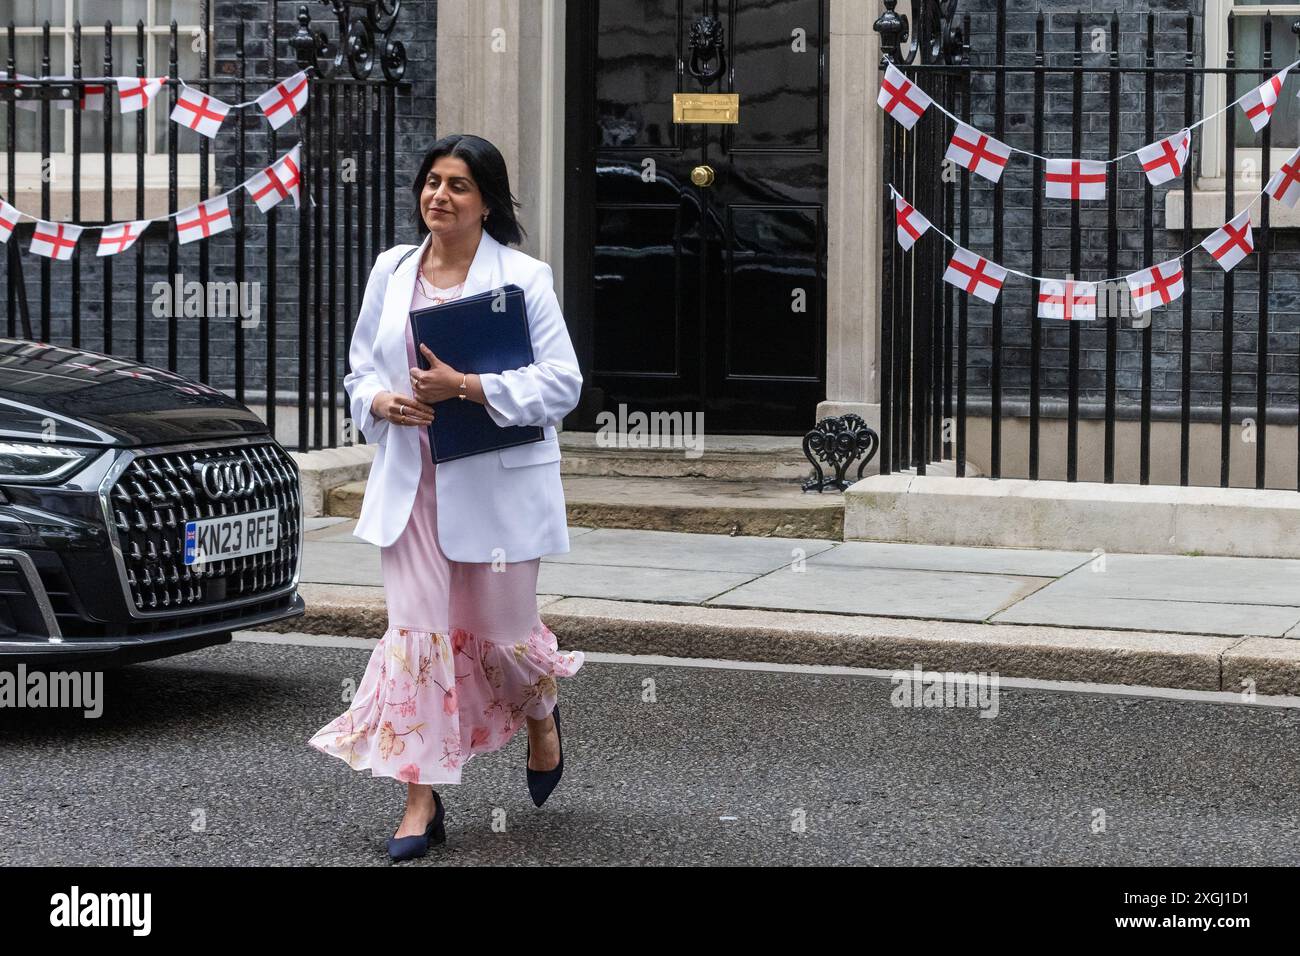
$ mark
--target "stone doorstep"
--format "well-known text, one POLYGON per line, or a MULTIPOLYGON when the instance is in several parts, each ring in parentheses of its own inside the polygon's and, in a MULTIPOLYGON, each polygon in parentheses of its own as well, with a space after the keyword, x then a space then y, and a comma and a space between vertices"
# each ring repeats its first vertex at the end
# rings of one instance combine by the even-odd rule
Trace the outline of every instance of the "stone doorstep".
POLYGON ((893 474, 862 479, 845 491, 844 540, 1057 550, 1102 550, 1114 552, 1292 558, 1300 557, 1300 493, 1289 490, 1124 484, 1046 480, 966 478, 893 474))
MULTIPOLYGON (((798 483, 812 473, 797 440, 764 436, 728 436, 724 439, 706 439, 706 454, 698 458, 688 458, 682 449, 609 449, 597 447, 594 433, 561 433, 561 475, 590 478, 691 478, 725 482, 760 482, 780 485, 783 511, 792 491, 796 497, 802 494, 798 483)), ((312 517, 327 515, 357 517, 375 446, 362 445, 292 454, 300 469, 305 516, 312 517)), ((693 520, 718 533, 770 534, 777 531, 732 531, 733 527, 778 528, 790 523, 780 515, 754 522, 725 522, 719 517, 704 520, 698 516, 693 520)), ((833 525, 838 538, 840 524, 838 517, 833 523, 818 522, 802 536, 821 536, 833 525)), ((642 527, 637 524, 620 523, 603 526, 642 527)), ((671 523, 652 526, 675 529, 671 523)), ((615 500, 628 501, 621 492, 615 500)))
MULTIPOLYGON (((802 452, 802 437, 764 436, 706 436, 704 454, 690 459, 681 448, 604 448, 597 445, 595 433, 560 432, 562 450, 561 469, 563 475, 612 477, 687 478, 707 478, 717 480, 773 481, 798 483, 814 475, 814 469, 802 452)), ((927 463, 927 473, 931 475, 956 476, 955 461, 946 460, 927 463)), ((879 474, 878 454, 863 469, 863 478, 879 474)), ((977 464, 967 460, 966 476, 973 477, 983 474, 977 464)), ((856 477, 857 467, 856 462, 845 472, 850 479, 856 477)), ((900 473, 913 473, 915 469, 905 469, 900 473)), ((825 473, 830 476, 833 470, 825 467, 825 473)))
MULTIPOLYGON (((841 493, 804 493, 797 484, 771 481, 732 482, 701 478, 620 478, 564 475, 563 482, 569 524, 582 527, 626 528, 735 535, 841 539, 843 524, 843 499, 841 493)), ((327 515, 358 518, 366 482, 355 481, 331 490, 327 497, 327 515)))
MULTIPOLYGON (((1240 692, 1248 680, 1258 695, 1300 695, 1300 640, 1256 637, 1244 638, 1021 625, 970 623, 801 612, 719 608, 538 595, 542 620, 555 632, 563 649, 629 654, 839 666, 908 671, 915 665, 926 671, 995 672, 1004 677, 1172 688, 1190 690, 1240 692)), ((387 626, 383 588, 303 584, 300 589, 308 605, 304 615, 264 629, 380 638, 387 626)))
MULTIPOLYGON (((798 483, 814 472, 802 453, 801 437, 731 435, 705 437, 703 455, 690 458, 682 448, 606 448, 599 446, 595 432, 559 432, 562 450, 561 475, 588 478, 690 478, 724 482, 758 482, 778 484, 801 495, 798 483)), ((342 515, 355 517, 360 500, 354 488, 341 493, 337 507, 344 510, 331 510, 330 493, 354 482, 361 482, 362 491, 374 454, 374 446, 356 445, 305 453, 291 452, 301 471, 305 516, 342 515)), ((719 533, 730 533, 734 523, 715 519, 706 523, 719 533)), ((873 460, 863 474, 875 474, 879 465, 873 460)))
POLYGON ((811 467, 801 454, 798 460, 747 455, 728 456, 711 454, 697 458, 686 457, 678 449, 674 454, 662 450, 604 449, 564 450, 561 465, 562 475, 609 477, 680 478, 701 478, 717 480, 759 480, 798 483, 813 473, 811 467))
POLYGON ((802 453, 802 436, 704 435, 699 453, 680 447, 639 447, 633 444, 622 447, 606 447, 596 432, 562 431, 559 435, 563 456, 561 460, 562 474, 604 477, 668 477, 797 482, 812 474, 812 468, 802 453))

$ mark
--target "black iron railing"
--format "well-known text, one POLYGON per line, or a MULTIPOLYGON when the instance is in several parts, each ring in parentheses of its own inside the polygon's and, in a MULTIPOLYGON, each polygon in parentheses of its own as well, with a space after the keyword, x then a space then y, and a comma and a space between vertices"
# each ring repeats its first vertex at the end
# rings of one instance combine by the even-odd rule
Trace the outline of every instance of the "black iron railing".
MULTIPOLYGON (((881 310, 881 471, 926 470, 927 463, 953 459, 958 476, 967 473, 969 420, 977 413, 988 418, 988 446, 978 451, 990 477, 1004 476, 1004 424, 1011 413, 1027 418, 1028 478, 1041 476, 1043 419, 1065 418, 1064 472, 1068 481, 1080 478, 1080 420, 1104 421, 1100 469, 1089 459, 1086 471, 1113 483, 1118 462, 1136 454, 1138 481, 1152 480, 1152 422, 1179 422, 1179 482, 1190 483, 1193 421, 1219 425, 1219 485, 1229 486, 1234 435, 1252 418, 1255 487, 1265 487, 1267 433, 1280 427, 1295 430, 1300 417, 1300 339, 1294 312, 1277 305, 1278 233, 1271 231, 1267 196, 1256 228, 1254 261, 1225 273, 1198 251, 1184 260, 1186 292, 1179 301, 1145 315, 1126 313, 1128 289, 1106 290, 1112 305, 1090 322, 1041 320, 1035 313, 1041 285, 1035 281, 986 305, 942 282, 952 246, 929 234, 905 253, 896 243, 892 183, 934 226, 991 260, 1036 276, 1113 277, 1171 258, 1238 214, 1235 111, 1229 111, 1224 135, 1223 214, 1213 227, 1193 226, 1194 190, 1204 139, 1197 135, 1181 176, 1166 187, 1153 187, 1136 163, 1107 165, 1106 202, 1043 205, 1043 159, 1016 156, 1024 175, 1007 174, 993 185, 960 168, 945 176, 944 154, 954 127, 942 114, 926 114, 911 131, 885 118, 881 310), (1182 223, 1164 223, 1169 235, 1156 242, 1158 210, 1169 188, 1182 193, 1182 223), (1137 422, 1137 448, 1117 444, 1117 421, 1137 422), (1235 283, 1250 283, 1244 303, 1235 283)), ((1008 53, 1007 4, 997 0, 993 30, 973 53, 970 14, 957 21, 956 2, 916 2, 917 23, 906 24, 889 1, 877 24, 884 56, 949 112, 997 138, 1040 156, 1113 158, 1191 126, 1203 115, 1205 83, 1225 79, 1227 105, 1297 57, 1295 31, 1275 38, 1268 18, 1253 19, 1261 31, 1260 58, 1239 67, 1235 41, 1241 18, 1228 18, 1226 64, 1207 64, 1202 60, 1200 15, 1166 15, 1158 44, 1156 13, 1141 14, 1140 51, 1123 44, 1119 14, 1052 14, 1053 26, 1069 25, 1067 37, 1048 35, 1042 11, 1033 19, 1033 47, 1008 53)), ((1267 179, 1274 150, 1271 124, 1258 135, 1260 180, 1267 179)), ((1294 275, 1296 259, 1282 266, 1294 275)))

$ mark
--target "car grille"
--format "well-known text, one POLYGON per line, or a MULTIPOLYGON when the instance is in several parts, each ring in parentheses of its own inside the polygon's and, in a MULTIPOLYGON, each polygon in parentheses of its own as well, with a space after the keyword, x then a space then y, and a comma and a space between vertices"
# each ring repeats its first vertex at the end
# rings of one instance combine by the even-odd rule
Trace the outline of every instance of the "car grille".
POLYGON ((277 444, 223 446, 148 454, 134 459, 113 484, 107 501, 122 560, 122 571, 130 599, 137 613, 174 613, 236 601, 252 600, 282 590, 293 583, 299 560, 301 512, 299 484, 293 463, 277 444), (260 553, 192 566, 185 564, 185 528, 188 521, 269 509, 274 507, 280 516, 276 548, 260 553), (215 459, 219 461, 244 460, 254 477, 252 490, 218 500, 208 494, 194 471, 199 462, 215 459))

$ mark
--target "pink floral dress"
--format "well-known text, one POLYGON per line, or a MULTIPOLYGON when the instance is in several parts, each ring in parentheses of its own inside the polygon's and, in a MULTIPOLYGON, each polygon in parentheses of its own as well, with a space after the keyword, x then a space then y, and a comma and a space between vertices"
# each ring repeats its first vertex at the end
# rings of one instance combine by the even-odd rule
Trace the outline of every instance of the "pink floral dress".
MULTIPOLYGON (((557 696, 556 677, 574 675, 585 660, 582 652, 559 653, 556 636, 542 623, 535 598, 540 559, 494 564, 453 562, 444 555, 437 541, 436 467, 430 455, 427 429, 420 427, 422 475, 406 529, 393 544, 380 550, 389 626, 372 653, 350 708, 312 736, 308 745, 346 761, 352 768, 417 784, 461 783, 461 769, 472 756, 504 747, 528 717, 543 719, 553 710, 557 696)), ((459 296, 462 285, 425 294, 423 276, 417 283, 410 308, 423 308, 459 296)), ((406 347, 411 367, 418 363, 409 324, 406 347)))

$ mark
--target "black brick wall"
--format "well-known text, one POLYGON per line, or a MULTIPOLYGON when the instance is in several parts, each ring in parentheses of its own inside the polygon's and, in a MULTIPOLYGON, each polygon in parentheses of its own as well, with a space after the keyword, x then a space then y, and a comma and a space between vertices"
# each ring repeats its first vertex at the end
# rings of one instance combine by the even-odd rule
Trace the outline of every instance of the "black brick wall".
MULTIPOLYGON (((1102 11, 1082 13, 1085 66, 1106 66, 1109 52, 1091 52, 1092 29, 1104 28, 1108 44, 1111 9, 1119 13, 1121 66, 1142 66, 1148 10, 1156 14, 1156 66, 1178 69, 1184 61, 1186 16, 1194 16, 1195 65, 1204 64, 1203 0, 1121 0, 1102 11)), ((1295 411, 1300 333, 1300 230, 1274 229, 1270 236, 1268 393, 1270 406, 1295 411)), ((1223 272, 1202 250, 1190 256, 1192 316, 1192 405, 1218 407, 1222 384, 1223 272)), ((1154 251, 1149 261, 1143 256, 1143 175, 1134 157, 1119 165, 1119 274, 1172 258, 1205 238, 1209 230, 1195 230, 1191 237, 1165 228, 1165 192, 1182 188, 1181 180, 1154 188, 1154 251)), ((1033 64, 1036 5, 1045 12, 1047 64, 1068 67, 1073 57, 1076 2, 1042 0, 1041 4, 1007 3, 1007 63, 1033 64)), ((1255 254, 1235 268, 1233 404, 1254 407, 1257 367, 1259 257, 1255 254)), ((1007 402, 1028 401, 1030 376, 1031 287, 1028 281, 1011 275, 1003 292, 1003 395, 1007 402)), ((1035 189, 1041 189, 1029 157, 1014 154, 1003 177, 1005 197, 1002 265, 1032 273, 1031 205, 1035 189)), ((1183 304, 1176 302, 1152 312, 1152 399, 1158 416, 1179 407, 1182 373, 1183 304)), ((1081 324, 1080 384, 1085 413, 1098 413, 1105 386, 1105 321, 1081 324)), ((1071 156, 1072 78, 1059 74, 1047 78, 1045 155, 1071 156)), ((1109 98, 1103 74, 1085 74, 1083 105, 1084 158, 1108 158, 1109 98)), ((1070 270, 1070 203, 1044 198, 1043 275, 1064 277, 1070 270)), ((1109 221, 1107 202, 1081 203, 1082 280, 1106 276, 1109 221)), ((1068 325, 1043 319, 1042 389, 1045 404, 1067 397, 1068 325)), ((970 298, 970 386, 973 401, 988 397, 991 354, 990 306, 970 298)), ((1007 83, 1006 142, 1023 149, 1033 148, 1032 76, 1010 74, 1007 83)), ((1118 400, 1121 408, 1138 404, 1142 382, 1141 331, 1122 318, 1118 341, 1118 400)), ((1129 75, 1121 88, 1120 153, 1144 146, 1145 92, 1143 78, 1129 75)), ((996 0, 971 0, 959 6, 971 14, 972 61, 980 66, 996 60, 996 0)), ((1181 74, 1164 74, 1158 79, 1154 139, 1177 131, 1184 122, 1184 83, 1181 74)), ((987 181, 971 175, 971 248, 991 256, 993 189, 987 181)), ((993 78, 985 72, 976 80, 972 124, 991 135, 994 131, 993 78)), ((1280 66, 1295 59, 1295 37, 1274 35, 1274 63, 1280 66)), ((1202 117, 1202 85, 1197 77, 1192 115, 1202 117)), ((949 120, 928 115, 921 122, 942 122, 944 143, 953 130, 949 120)), ((1198 131, 1192 137, 1197 170, 1202 140, 1198 131)), ((1245 92, 1251 81, 1242 79, 1237 93, 1245 92)), ((1282 96, 1296 95, 1291 81, 1282 96)), ((1245 207, 1238 192, 1237 212, 1245 207)))
MULTIPOLYGON (((276 207, 278 252, 275 277, 278 301, 274 317, 267 310, 267 217, 249 199, 245 205, 246 281, 262 282, 260 325, 245 330, 246 385, 251 391, 263 388, 268 323, 276 321, 278 390, 296 390, 298 370, 298 284, 299 212, 288 199, 276 207)), ((395 238, 398 243, 415 239, 409 216, 409 184, 419 160, 435 136, 435 52, 436 0, 404 0, 394 37, 406 45, 409 92, 397 92, 395 143, 395 238)), ((216 76, 236 75, 236 22, 244 21, 248 79, 245 99, 253 99, 271 85, 271 8, 278 6, 278 75, 282 80, 297 70, 289 40, 297 29, 297 3, 256 0, 216 0, 212 5, 216 76)), ((218 179, 211 190, 214 195, 237 185, 238 125, 241 114, 246 133, 245 178, 269 164, 271 129, 255 106, 229 114, 213 144, 218 179)), ((166 368, 168 319, 152 316, 152 284, 167 279, 167 228, 156 223, 146 235, 145 361, 166 368)), ((84 233, 81 244, 81 344, 96 351, 103 346, 103 261, 94 255, 99 232, 84 233)), ((135 355, 135 253, 113 257, 113 352, 125 356, 135 355)), ((201 249, 207 249, 211 281, 234 280, 235 230, 211 238, 179 247, 179 269, 186 281, 199 280, 201 249)), ((71 343, 70 263, 54 262, 50 264, 51 342, 71 343)), ((212 319, 210 382, 220 388, 234 388, 233 320, 212 319)), ((178 371, 197 377, 199 369, 198 318, 180 317, 178 371)), ((41 258, 28 255, 24 235, 22 260, 35 333, 40 336, 41 258)), ((354 266, 353 318, 374 254, 386 247, 381 227, 377 249, 372 241, 366 262, 354 266)), ((314 22, 333 39, 337 31, 326 4, 307 4, 314 22)), ((286 152, 298 139, 296 120, 275 132, 275 156, 286 152)), ((340 378, 346 341, 341 287, 337 348, 340 378)), ((342 244, 350 240, 356 249, 356 228, 347 239, 340 208, 338 270, 342 270, 342 244)), ((236 86, 215 86, 212 93, 227 102, 237 102, 236 86)), ((7 271, 0 265, 0 311, 7 300, 7 271)), ((183 129, 180 149, 193 148, 199 135, 183 129)), ((115 206, 114 219, 131 218, 134 199, 129 210, 115 206)), ((134 165, 116 172, 134 184, 134 165)), ((19 64, 19 71, 36 73, 35 64, 19 64)), ((88 113, 86 122, 97 122, 100 114, 88 113)))

